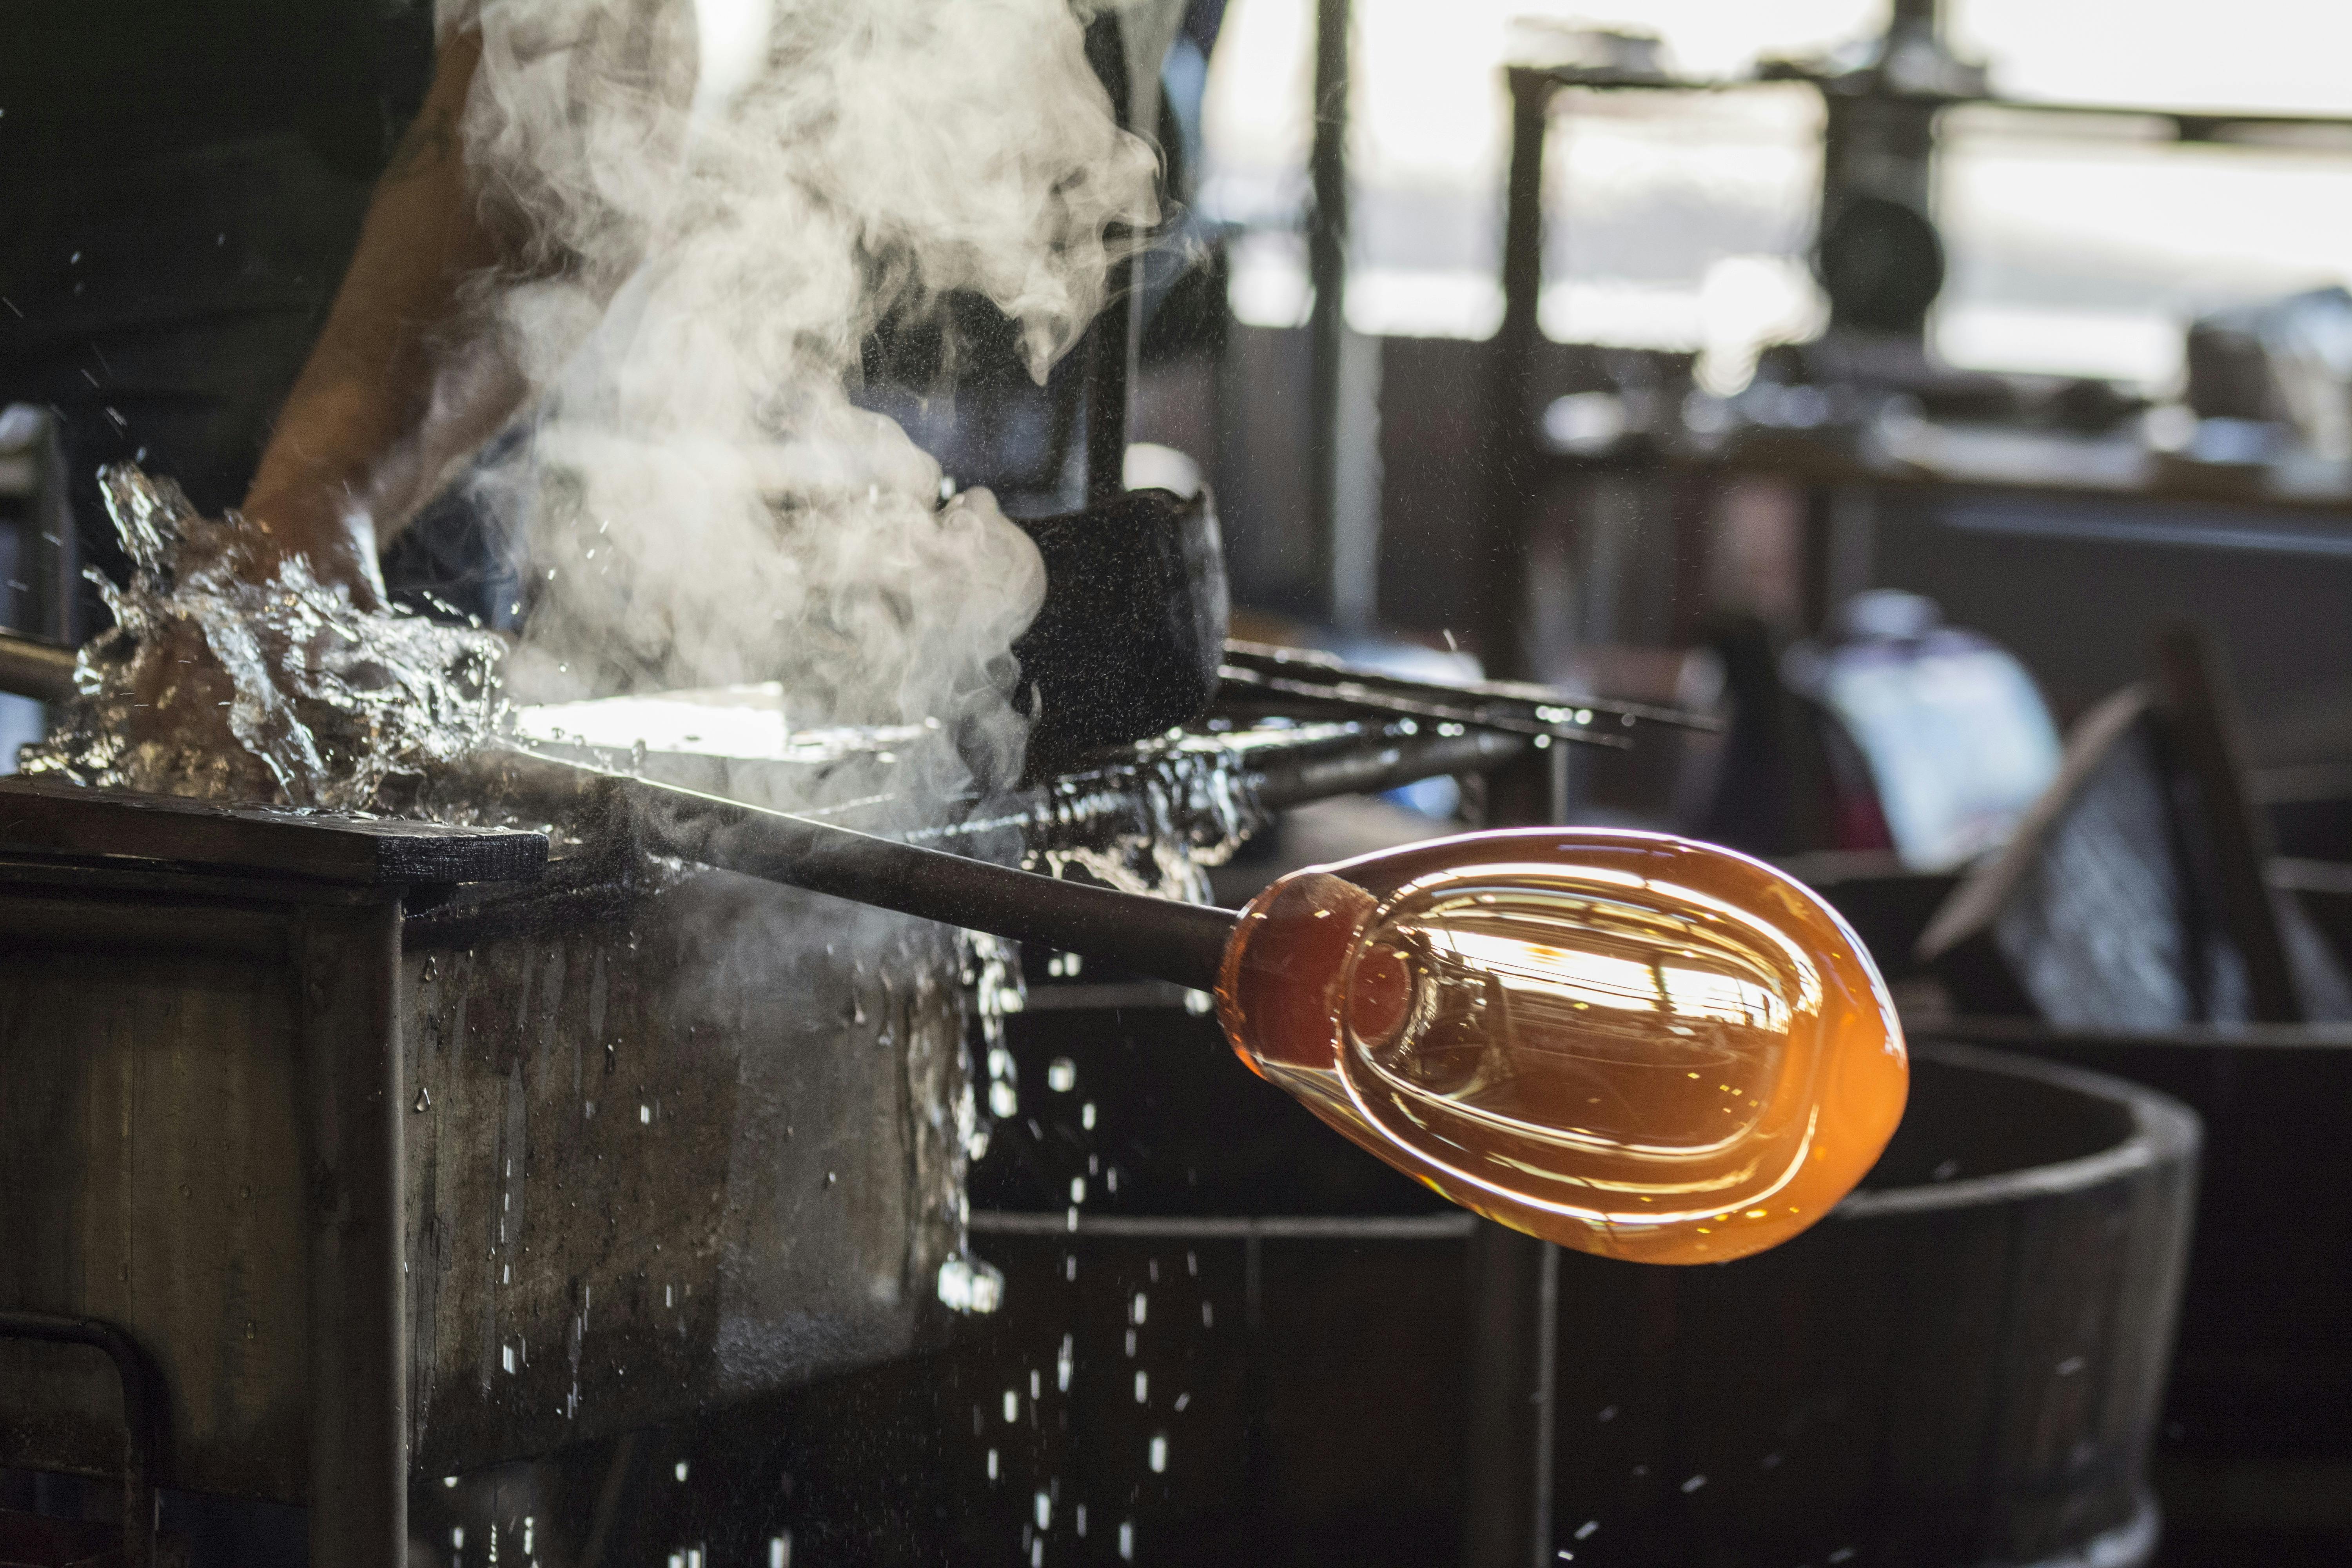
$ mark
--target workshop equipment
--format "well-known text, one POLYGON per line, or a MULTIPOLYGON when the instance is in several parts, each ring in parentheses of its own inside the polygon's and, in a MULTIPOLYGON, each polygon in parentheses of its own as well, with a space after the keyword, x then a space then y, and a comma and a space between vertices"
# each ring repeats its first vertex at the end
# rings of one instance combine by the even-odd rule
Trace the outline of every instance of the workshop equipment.
MULTIPOLYGON (((409 1477, 456 1472, 728 1405, 937 1342, 943 1283, 986 1294, 986 1272, 961 1256, 961 1169, 974 1129, 964 1042, 1006 1004, 1000 951, 748 878, 650 863, 576 811, 556 810, 559 856, 539 833, 306 815, 13 781, 0 795, 0 1309, 103 1320, 151 1357, 166 1393, 162 1485, 310 1505, 314 1562, 397 1563, 409 1477)), ((985 802, 944 842, 1110 868, 1219 854, 1276 803, 1508 761, 1531 750, 1526 737, 1335 720, 1162 743, 985 802)), ((0 1466, 110 1476, 121 1470, 120 1398, 110 1374, 69 1349, 0 1343, 0 1466)), ((594 775, 513 758, 575 792, 594 775)), ((488 777, 446 782, 495 801, 488 777)))

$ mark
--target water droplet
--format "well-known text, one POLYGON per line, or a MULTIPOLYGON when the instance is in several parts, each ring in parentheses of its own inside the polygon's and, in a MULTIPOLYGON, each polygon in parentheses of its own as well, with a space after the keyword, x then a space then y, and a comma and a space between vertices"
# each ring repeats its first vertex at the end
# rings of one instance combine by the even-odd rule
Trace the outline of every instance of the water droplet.
POLYGON ((1047 1069, 1047 1083, 1050 1089, 1058 1093, 1066 1093, 1075 1089, 1076 1074, 1075 1063, 1068 1057, 1058 1057, 1050 1063, 1047 1069))
POLYGON ((676 1462, 674 1468, 674 1474, 677 1480, 681 1483, 687 1480, 688 1473, 688 1462, 683 1458, 676 1462))
POLYGON ((428 1089, 421 1085, 412 1106, 413 1112, 421 1113, 428 1110, 432 1104, 428 1089))
POLYGON ((1003 1279, 1000 1271, 987 1263, 958 1255, 942 1262, 936 1285, 940 1300, 953 1310, 982 1316, 995 1311, 1003 1302, 1003 1279))
POLYGON ((1081 1109, 1080 1120, 1082 1128, 1090 1131, 1095 1128, 1097 1120, 1097 1110, 1094 1102, 1086 1102, 1081 1109))

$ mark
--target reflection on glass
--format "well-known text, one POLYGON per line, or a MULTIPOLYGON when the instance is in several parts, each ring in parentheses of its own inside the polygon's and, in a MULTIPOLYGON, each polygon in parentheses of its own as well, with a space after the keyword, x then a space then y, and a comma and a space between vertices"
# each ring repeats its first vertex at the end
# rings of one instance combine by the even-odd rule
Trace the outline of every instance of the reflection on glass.
POLYGON ((1221 1016, 1244 1059, 1358 1142, 1464 1205, 1517 1228, 1591 1252, 1661 1262, 1721 1261, 1770 1246, 1817 1220, 1870 1168, 1900 1118, 1908 1079, 1902 1037, 1875 969, 1839 919, 1800 884, 1745 856, 1660 836, 1543 829, 1436 842, 1295 875, 1266 889, 1244 912, 1220 984, 1221 1016))

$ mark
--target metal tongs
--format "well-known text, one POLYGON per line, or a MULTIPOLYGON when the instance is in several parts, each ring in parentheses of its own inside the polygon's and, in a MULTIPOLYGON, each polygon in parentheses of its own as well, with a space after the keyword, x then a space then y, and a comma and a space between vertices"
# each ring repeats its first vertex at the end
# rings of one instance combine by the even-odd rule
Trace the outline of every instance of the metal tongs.
POLYGON ((1479 680, 1440 682, 1399 676, 1341 661, 1325 653, 1230 639, 1224 645, 1220 696, 1228 702, 1246 702, 1271 695, 1358 712, 1370 712, 1531 737, 1545 737, 1621 749, 1630 747, 1637 725, 1649 722, 1708 731, 1721 728, 1719 721, 1690 711, 1567 694, 1556 689, 1530 683, 1479 680))

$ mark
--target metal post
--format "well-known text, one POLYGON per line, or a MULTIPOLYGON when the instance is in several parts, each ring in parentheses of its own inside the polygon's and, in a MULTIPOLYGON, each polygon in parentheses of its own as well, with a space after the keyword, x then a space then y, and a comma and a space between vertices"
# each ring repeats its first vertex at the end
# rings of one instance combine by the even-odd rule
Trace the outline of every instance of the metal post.
POLYGON ((1513 109, 1502 263, 1503 320, 1486 359, 1487 490, 1479 564, 1478 651, 1491 678, 1520 679, 1530 675, 1525 629, 1527 559, 1537 468, 1529 392, 1538 342, 1543 249, 1542 170, 1552 84, 1543 71, 1514 67, 1506 73, 1513 109))
MULTIPOLYGON (((1552 1498, 1558 1247, 1482 1219, 1469 1246, 1467 1316, 1471 1335, 1466 1449, 1465 1568, 1542 1568, 1552 1561, 1552 1498)), ((1543 751, 1531 750, 1489 776, 1490 826, 1555 824, 1566 813, 1570 746, 1557 742, 1543 751)))
POLYGON ((1309 470, 1307 488, 1317 610, 1343 630, 1366 631, 1377 620, 1379 342, 1349 332, 1345 310, 1350 228, 1348 157, 1352 28, 1352 0, 1318 0, 1314 93, 1315 115, 1310 163, 1313 205, 1308 228, 1308 272, 1314 298, 1310 320, 1309 470))
MULTIPOLYGON (((1124 458, 1129 438, 1129 401, 1139 344, 1144 258, 1139 250, 1110 273, 1110 297, 1088 330, 1084 439, 1086 468, 1085 503, 1091 508, 1115 501, 1124 493, 1124 458)), ((1135 86, 1119 16, 1108 11, 1089 23, 1086 45, 1087 57, 1110 98, 1116 119, 1133 129, 1135 86)))
POLYGON ((408 1431, 400 1028, 398 988, 401 913, 397 900, 352 907, 305 909, 295 930, 307 1180, 310 1188, 309 1324, 310 1389, 309 1559, 315 1568, 401 1568, 407 1557, 408 1431))

